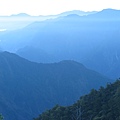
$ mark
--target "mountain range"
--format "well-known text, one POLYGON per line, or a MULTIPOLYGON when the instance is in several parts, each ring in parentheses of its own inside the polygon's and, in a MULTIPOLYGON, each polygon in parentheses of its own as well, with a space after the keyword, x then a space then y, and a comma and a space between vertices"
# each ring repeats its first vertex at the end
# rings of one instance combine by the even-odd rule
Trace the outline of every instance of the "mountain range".
POLYGON ((6 29, 8 31, 19 29, 23 28, 32 23, 38 21, 43 21, 49 19, 53 19, 66 16, 70 14, 76 14, 82 16, 96 13, 96 11, 90 12, 86 12, 78 10, 72 10, 74 11, 69 11, 56 15, 52 15, 42 16, 44 15, 36 16, 32 16, 25 13, 14 14, 10 16, 0 16, 0 21, 1 27, 0 25, 0 30, 2 29, 6 29))
POLYGON ((84 110, 83 114, 80 116, 86 119, 90 119, 94 118, 94 120, 107 119, 119 119, 118 112, 119 106, 119 81, 118 81, 111 85, 112 80, 120 77, 120 46, 119 48, 120 40, 120 10, 108 9, 100 11, 86 12, 74 10, 62 13, 58 15, 42 16, 31 16, 25 13, 21 13, 16 15, 6 16, 0 16, 0 99, 0 111, 6 120, 30 120, 39 115, 38 120, 45 118, 45 120, 57 120, 62 119, 69 120, 71 119, 71 115, 65 113, 71 113, 72 111, 72 120, 79 114, 84 110), (60 107, 63 106, 68 106, 74 103, 77 99, 78 100, 73 106, 67 107, 60 107), (107 83, 107 89, 99 86, 106 86, 107 83), (42 111, 46 111, 42 115, 42 111), (55 107, 51 109, 54 105, 55 107))
POLYGON ((0 55, 0 98, 1 96, 0 103, 0 113, 2 113, 5 119, 6 120, 30 120, 34 117, 35 117, 42 112, 52 107, 57 104, 62 105, 69 105, 73 103, 81 96, 89 92, 92 88, 99 89, 100 86, 104 86, 108 83, 114 81, 92 70, 88 69, 83 65, 80 63, 70 60, 63 61, 56 63, 47 64, 31 62, 23 58, 22 58, 15 54, 7 52, 1 52, 0 55))
POLYGON ((74 60, 79 62, 82 63, 89 68, 99 72, 107 76, 115 79, 119 78, 120 74, 120 47, 119 49, 120 40, 119 42, 120 37, 120 33, 119 35, 120 29, 120 10, 106 9, 99 12, 92 14, 81 16, 77 14, 69 14, 66 16, 59 17, 52 19, 48 19, 41 22, 40 21, 34 22, 31 24, 22 29, 17 30, 8 32, 5 32, 0 35, 0 41, 1 39, 0 45, 1 49, 12 52, 16 53, 21 56, 31 61, 45 63, 58 62, 62 60, 74 60))

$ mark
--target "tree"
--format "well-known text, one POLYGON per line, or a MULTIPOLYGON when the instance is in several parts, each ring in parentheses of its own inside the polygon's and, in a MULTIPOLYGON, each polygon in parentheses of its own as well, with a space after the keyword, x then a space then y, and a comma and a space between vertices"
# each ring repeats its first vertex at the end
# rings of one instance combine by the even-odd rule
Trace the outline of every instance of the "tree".
POLYGON ((0 120, 3 120, 4 119, 2 115, 0 113, 0 120))
POLYGON ((82 110, 82 106, 79 104, 75 104, 75 110, 73 112, 72 116, 72 120, 82 120, 82 115, 84 110, 82 110))
POLYGON ((65 107, 57 105, 52 109, 48 111, 50 112, 45 112, 45 114, 41 114, 41 116, 46 116, 50 118, 48 119, 41 119, 39 116, 39 119, 34 119, 37 120, 120 120, 120 80, 112 84, 108 84, 106 88, 101 87, 98 91, 93 89, 92 89, 90 93, 84 96, 81 96, 79 100, 71 106, 65 107))

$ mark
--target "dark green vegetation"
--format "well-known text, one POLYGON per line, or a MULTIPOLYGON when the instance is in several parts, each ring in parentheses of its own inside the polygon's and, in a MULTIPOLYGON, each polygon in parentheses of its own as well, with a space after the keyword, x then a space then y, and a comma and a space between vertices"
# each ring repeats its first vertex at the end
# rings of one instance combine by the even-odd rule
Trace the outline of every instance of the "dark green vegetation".
POLYGON ((86 67, 79 63, 74 61, 70 61, 70 60, 52 64, 40 64, 31 62, 24 59, 14 54, 6 52, 1 52, 0 55, 0 113, 2 113, 5 118, 5 120, 29 120, 36 116, 47 109, 49 109, 53 107, 53 106, 57 104, 62 105, 69 105, 75 102, 81 96, 87 93, 93 88, 97 89, 101 86, 107 85, 106 84, 106 83, 111 81, 111 80, 100 74, 94 71, 87 69, 86 67))
POLYGON ((80 98, 76 103, 71 106, 65 107, 57 105, 51 109, 44 112, 37 118, 34 120, 120 120, 120 80, 118 80, 112 84, 107 84, 107 86, 106 88, 102 87, 101 86, 99 90, 92 89, 90 93, 84 96, 80 97, 80 98))
POLYGON ((3 120, 4 116, 3 118, 2 114, 0 114, 0 120, 3 120))

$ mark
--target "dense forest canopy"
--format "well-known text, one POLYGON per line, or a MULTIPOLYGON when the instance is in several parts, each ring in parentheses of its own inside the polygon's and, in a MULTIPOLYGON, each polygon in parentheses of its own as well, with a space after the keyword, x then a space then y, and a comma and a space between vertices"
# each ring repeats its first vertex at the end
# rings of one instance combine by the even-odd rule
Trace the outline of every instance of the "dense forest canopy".
POLYGON ((118 80, 112 84, 111 83, 107 84, 107 86, 106 88, 102 87, 101 86, 99 90, 92 89, 90 93, 84 96, 80 97, 80 99, 75 103, 71 106, 65 107, 57 105, 53 108, 42 113, 39 117, 34 119, 35 120, 120 120, 120 80, 118 80))
POLYGON ((0 114, 0 120, 3 120, 4 116, 3 118, 2 114, 0 114))

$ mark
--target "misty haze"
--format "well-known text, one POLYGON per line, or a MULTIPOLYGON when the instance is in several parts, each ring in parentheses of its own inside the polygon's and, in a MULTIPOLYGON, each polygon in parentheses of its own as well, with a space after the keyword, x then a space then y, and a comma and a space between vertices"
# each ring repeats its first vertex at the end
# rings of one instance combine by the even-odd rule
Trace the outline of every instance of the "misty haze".
POLYGON ((1 15, 0 18, 0 99, 0 120, 120 120, 120 102, 119 104, 120 97, 120 46, 120 10, 114 9, 104 9, 97 11, 90 11, 86 12, 78 10, 71 10, 59 14, 49 15, 30 15, 26 13, 21 13, 9 15, 1 15))

